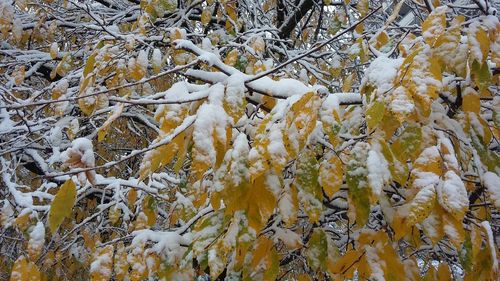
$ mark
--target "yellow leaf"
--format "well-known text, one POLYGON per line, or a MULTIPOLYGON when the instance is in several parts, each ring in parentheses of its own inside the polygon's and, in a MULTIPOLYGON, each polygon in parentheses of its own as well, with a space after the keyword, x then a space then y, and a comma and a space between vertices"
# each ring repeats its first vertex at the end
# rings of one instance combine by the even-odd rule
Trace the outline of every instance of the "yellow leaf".
POLYGON ((232 49, 227 55, 224 61, 224 63, 228 65, 233 66, 236 64, 239 54, 238 50, 236 49, 232 49))
POLYGON ((144 243, 140 243, 132 246, 130 250, 129 248, 129 252, 127 256, 127 261, 129 262, 131 269, 130 273, 128 275, 130 281, 137 281, 144 280, 148 275, 148 268, 145 261, 144 256, 144 243))
POLYGON ((147 195, 142 202, 142 209, 145 214, 147 218, 147 224, 148 226, 152 226, 156 223, 157 213, 156 207, 156 203, 155 199, 151 196, 147 195))
POLYGON ((354 73, 352 73, 344 79, 342 89, 343 92, 349 92, 351 89, 353 81, 354 73))
MULTIPOLYGON (((312 132, 316 125, 318 109, 321 105, 321 100, 319 96, 312 92, 308 92, 292 105, 286 117, 286 129, 283 136, 285 147, 290 156, 293 158, 303 149, 309 136, 312 132), (288 138, 290 135, 294 135, 293 139, 288 138)), ((275 160, 274 156, 271 160, 275 160)), ((276 170, 277 172, 281 172, 280 170, 276 170)))
POLYGON ((14 77, 14 81, 17 86, 21 85, 23 83, 25 76, 25 67, 23 64, 22 66, 16 67, 15 71, 12 73, 12 77, 14 77))
POLYGON ((465 240, 465 232, 462 220, 459 220, 447 213, 443 212, 442 214, 443 228, 444 232, 446 235, 450 240, 455 248, 455 249, 460 250, 462 247, 462 245, 465 240))
POLYGON ((128 206, 132 209, 137 199, 137 191, 134 189, 130 189, 127 195, 128 206))
POLYGON ((407 216, 410 205, 408 204, 406 205, 400 206, 396 208, 395 209, 395 213, 391 223, 391 227, 393 228, 394 232, 394 238, 396 241, 404 237, 409 233, 411 229, 411 225, 408 222, 408 216, 407 216))
POLYGON ((131 78, 137 81, 142 79, 145 75, 146 74, 146 70, 135 58, 131 58, 128 64, 128 73, 130 77, 131 78))
POLYGON ((371 39, 370 42, 370 43, 374 45, 375 48, 379 49, 384 46, 388 43, 390 39, 385 30, 382 30, 381 32, 376 35, 376 37, 371 39))
POLYGON ((74 205, 76 200, 76 187, 73 181, 70 179, 65 182, 60 188, 55 197, 50 207, 49 215, 48 220, 50 229, 52 233, 56 232, 58 228, 65 218, 70 216, 74 205))
POLYGON ((109 209, 109 211, 108 216, 110 221, 112 224, 116 224, 119 220, 121 215, 121 209, 115 206, 114 206, 109 209))
POLYGON ((370 131, 374 129, 380 122, 383 119, 385 110, 385 106, 384 102, 376 101, 371 104, 371 105, 366 111, 366 120, 368 128, 370 131))
MULTIPOLYGON (((170 163, 173 159, 178 151, 180 151, 183 145, 185 132, 183 132, 173 138, 171 142, 165 145, 163 145, 155 149, 148 151, 145 155, 142 161, 139 169, 140 179, 143 180, 152 173, 162 168, 166 165, 170 163)), ((161 136, 156 140, 161 142, 161 136)))
POLYGON ((253 48, 256 53, 262 53, 265 49, 265 42, 261 36, 257 36, 253 41, 250 46, 253 48))
POLYGON ((117 280, 120 281, 124 280, 125 278, 128 274, 129 265, 127 261, 127 251, 125 247, 124 246, 122 241, 120 241, 117 246, 117 248, 116 252, 114 256, 114 272, 117 280))
MULTIPOLYGON (((442 176, 443 172, 443 160, 439 150, 438 150, 437 146, 432 146, 425 148, 415 161, 413 166, 412 177, 414 181, 422 177, 426 177, 426 174, 422 174, 422 172, 426 172, 435 174, 438 177, 442 176)), ((440 152, 446 155, 448 153, 440 152)), ((423 186, 418 186, 419 189, 423 186)))
POLYGON ((452 281, 453 279, 449 268, 447 264, 443 262, 439 264, 437 275, 439 281, 452 281))
POLYGON ((443 221, 443 217, 444 211, 439 204, 436 204, 435 207, 431 213, 421 224, 424 232, 434 245, 442 239, 445 235, 443 227, 444 222, 443 221))
POLYGON ((481 113, 480 112, 480 99, 479 95, 473 88, 469 87, 468 87, 463 91, 462 109, 466 112, 473 112, 477 114, 481 113))
POLYGON ((186 159, 187 150, 190 143, 191 130, 189 129, 185 131, 184 137, 179 150, 178 150, 176 163, 175 163, 173 168, 175 173, 179 173, 184 164, 184 160, 186 159))
POLYGON ((263 235, 259 237, 256 243, 256 247, 252 254, 252 258, 248 266, 244 268, 243 273, 243 280, 257 280, 272 281, 276 280, 279 270, 279 257, 274 247, 272 240, 263 235))
POLYGON ((251 227, 256 231, 260 231, 265 225, 273 213, 277 203, 277 199, 274 193, 270 189, 268 178, 269 174, 266 174, 256 179, 252 187, 249 188, 248 201, 248 206, 246 210, 247 214, 248 222, 249 227, 251 227))
POLYGON ((470 28, 468 36, 469 42, 469 46, 471 50, 471 56, 472 60, 476 60, 481 63, 481 64, 485 62, 488 56, 489 51, 490 47, 490 42, 487 33, 481 25, 477 25, 470 28))
POLYGON ((361 16, 364 17, 367 13, 368 15, 369 9, 369 1, 367 0, 361 0, 357 3, 356 7, 358 11, 359 11, 361 16))
POLYGON ((104 140, 107 134, 109 127, 114 120, 118 119, 123 111, 124 105, 125 104, 121 103, 116 106, 116 107, 114 111, 103 124, 98 130, 98 141, 100 142, 104 140))
MULTIPOLYGON (((342 279, 348 278, 352 276, 358 265, 358 259, 364 254, 357 251, 351 250, 345 253, 341 258, 334 262, 328 262, 328 271, 331 276, 336 276, 340 275, 344 277, 342 279)), ((338 277, 337 280, 341 280, 338 277)))
POLYGON ((391 138, 396 131, 399 126, 401 121, 396 118, 398 116, 394 116, 395 114, 386 110, 383 118, 381 122, 380 123, 380 128, 384 131, 386 138, 391 138))
POLYGON ((270 111, 272 110, 272 109, 276 104, 276 99, 272 97, 268 96, 263 96, 261 100, 262 102, 262 106, 270 111))
POLYGON ((10 281, 41 281, 41 275, 37 266, 32 262, 27 260, 24 256, 20 256, 14 263, 10 277, 10 281))
POLYGON ((236 1, 232 0, 226 0, 228 1, 224 1, 224 7, 226 12, 229 17, 230 18, 235 22, 237 21, 237 17, 238 17, 236 9, 236 5, 237 5, 236 1))
POLYGON ((95 60, 97 53, 93 53, 93 54, 88 57, 90 58, 88 58, 83 71, 83 77, 86 78, 94 69, 95 64, 95 60))
POLYGON ((209 8, 205 8, 202 13, 201 16, 201 21, 203 25, 206 25, 210 23, 212 15, 212 13, 209 8))

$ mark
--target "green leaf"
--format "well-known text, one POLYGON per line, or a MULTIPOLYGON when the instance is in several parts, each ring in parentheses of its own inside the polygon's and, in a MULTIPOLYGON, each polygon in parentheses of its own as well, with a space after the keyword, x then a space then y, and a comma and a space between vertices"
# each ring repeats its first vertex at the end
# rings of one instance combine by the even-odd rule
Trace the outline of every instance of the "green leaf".
POLYGON ((56 232, 58 228, 65 218, 70 216, 74 205, 76 200, 76 187, 73 181, 70 179, 65 182, 60 188, 55 197, 50 207, 49 218, 48 216, 49 227, 52 233, 56 232))
POLYGON ((470 232, 466 232, 465 236, 465 240, 463 244, 462 249, 459 253, 459 257, 460 263, 465 271, 467 272, 471 272, 472 268, 473 261, 472 258, 472 244, 470 232))
POLYGON ((368 181, 367 176, 367 167, 366 167, 369 144, 362 142, 358 142, 352 150, 352 158, 349 160, 346 175, 346 180, 349 190, 349 198, 353 201, 350 207, 355 207, 356 217, 356 222, 358 226, 362 226, 366 224, 370 211, 370 190, 367 184, 368 181))
POLYGON ((475 134, 471 134, 472 145, 476 151, 480 158, 482 163, 487 167, 488 171, 495 171, 500 165, 500 157, 495 153, 489 150, 488 150, 487 146, 484 145, 480 136, 475 134))
POLYGON ((476 60, 474 60, 473 64, 472 62, 471 72, 473 76, 475 84, 479 87, 479 92, 481 93, 485 90, 487 89, 491 82, 492 77, 488 66, 488 63, 485 62, 481 64, 476 60))
POLYGON ((317 222, 320 217, 322 209, 322 204, 323 196, 322 189, 318 181, 319 175, 319 164, 313 151, 307 149, 297 158, 296 175, 296 185, 299 189, 299 197, 311 222, 317 222))
POLYGON ((413 124, 406 127, 402 133, 392 145, 391 148, 394 155, 397 158, 404 164, 408 159, 414 160, 419 154, 421 149, 422 139, 422 131, 421 127, 416 124, 413 124))
POLYGON ((325 269, 328 255, 328 244, 327 237, 324 231, 319 228, 315 228, 307 245, 307 250, 306 254, 308 263, 311 268, 317 271, 325 269))

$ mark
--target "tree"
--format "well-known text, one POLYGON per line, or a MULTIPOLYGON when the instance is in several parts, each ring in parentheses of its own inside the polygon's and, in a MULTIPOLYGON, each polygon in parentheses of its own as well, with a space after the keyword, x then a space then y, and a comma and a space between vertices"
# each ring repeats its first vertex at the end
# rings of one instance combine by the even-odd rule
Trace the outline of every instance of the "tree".
POLYGON ((500 32, 496 1, 457 1, 219 0, 130 0, 118 1, 2 0, 0 4, 0 82, 0 155, 1 183, 0 278, 14 280, 160 280, 342 280, 419 280, 497 280, 500 221, 499 96, 500 32))

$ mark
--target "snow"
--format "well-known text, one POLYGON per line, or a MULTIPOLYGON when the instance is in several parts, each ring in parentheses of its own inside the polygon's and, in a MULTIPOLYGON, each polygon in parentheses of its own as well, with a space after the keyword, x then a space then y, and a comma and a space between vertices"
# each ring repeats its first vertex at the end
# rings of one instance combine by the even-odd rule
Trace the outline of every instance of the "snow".
POLYGON ((145 50, 141 50, 138 55, 136 61, 141 67, 143 69, 147 69, 148 65, 148 58, 147 54, 145 50))
POLYGON ((2 203, 4 204, 0 210, 0 225, 6 228, 9 227, 12 222, 11 219, 14 215, 14 210, 12 206, 9 201, 10 200, 4 199, 3 199, 2 203))
POLYGON ((394 80, 398 73, 399 68, 403 62, 403 58, 393 59, 385 56, 381 56, 373 60, 368 68, 362 81, 362 85, 370 84, 375 86, 377 89, 376 91, 377 95, 383 94, 392 88, 394 80))
POLYGON ((289 222, 293 220, 293 216, 295 215, 296 208, 294 205, 294 201, 292 196, 291 189, 289 184, 287 184, 281 197, 278 202, 278 207, 281 214, 285 222, 289 222))
MULTIPOLYGON (((278 162, 283 165, 286 164, 288 157, 288 153, 284 145, 283 138, 283 133, 284 127, 282 123, 276 124, 269 129, 269 132, 267 137, 269 141, 267 148, 268 151, 272 157, 272 160, 278 162)), ((298 147, 298 144, 294 145, 294 142, 297 142, 298 140, 289 134, 290 139, 289 139, 292 144, 292 147, 298 147)))
POLYGON ((281 184, 280 177, 275 174, 269 173, 266 176, 266 186, 274 195, 274 197, 278 197, 280 193, 282 188, 281 184))
POLYGON ((0 126, 0 134, 6 133, 10 133, 12 131, 14 124, 14 123, 10 118, 9 112, 4 108, 1 108, 0 111, 0 119, 1 117, 0 126))
POLYGON ((27 155, 28 155, 35 161, 37 166, 44 172, 45 172, 48 170, 48 166, 45 161, 36 150, 32 149, 26 149, 25 151, 27 155))
POLYGON ((222 83, 225 82, 228 76, 225 74, 221 72, 210 72, 202 70, 194 69, 188 69, 185 74, 189 77, 193 77, 203 81, 214 83, 218 83, 218 82, 222 83))
POLYGON ((75 153, 81 156, 80 161, 87 167, 95 167, 95 161, 93 149, 92 141, 86 138, 78 138, 72 141, 72 146, 62 153, 61 154, 61 161, 66 162, 73 159, 71 155, 75 153))
POLYGON ((59 51, 59 48, 57 42, 53 42, 50 47, 50 52, 51 54, 55 54, 57 55, 59 51))
POLYGON ((437 189, 438 197, 440 203, 444 209, 451 213, 458 210, 463 210, 468 208, 469 204, 467 193, 464 184, 458 175, 453 171, 447 171, 444 176, 444 181, 439 185, 437 189))
POLYGON ((197 117, 194 123, 193 139, 196 149, 202 153, 195 154, 200 161, 214 164, 216 159, 216 150, 213 135, 216 134, 218 139, 221 143, 226 143, 226 127, 229 118, 222 106, 222 101, 224 94, 224 86, 219 83, 214 85, 210 89, 210 93, 208 97, 208 103, 204 103, 199 109, 197 113, 197 117))
POLYGON ((484 185, 487 189, 489 193, 490 199, 493 203, 493 204, 496 208, 500 208, 500 177, 496 174, 492 172, 488 172, 484 173, 483 178, 484 185))
POLYGON ((63 138, 62 132, 62 128, 58 126, 55 126, 50 129, 49 138, 50 143, 54 148, 54 146, 59 147, 61 144, 62 136, 63 138))
MULTIPOLYGON (((328 118, 333 118, 333 116, 332 112, 336 111, 334 112, 340 113, 339 99, 339 95, 331 94, 333 95, 328 95, 323 102, 321 107, 320 110, 321 119, 323 120, 325 118, 330 119, 328 118)), ((326 122, 330 124, 334 122, 336 120, 333 120, 329 122, 326 122)))
POLYGON ((274 233, 275 238, 280 240, 290 249, 294 249, 302 245, 302 240, 300 236, 296 233, 288 229, 279 228, 274 226, 273 230, 275 230, 275 235, 274 233))
POLYGON ((366 258, 371 271, 370 279, 381 281, 385 280, 384 276, 384 272, 382 268, 385 262, 378 256, 376 248, 369 246, 368 245, 365 249, 366 258))
POLYGON ((432 146, 424 149, 415 161, 415 165, 416 164, 424 165, 434 160, 435 159, 440 157, 440 154, 438 149, 437 146, 432 146))
POLYGON ((276 81, 268 77, 263 77, 256 80, 248 83, 248 87, 249 86, 259 92, 265 93, 272 96, 279 97, 283 98, 288 97, 295 95, 302 95, 312 90, 301 82, 297 80, 293 79, 286 78, 276 81))
POLYGON ((53 91, 57 91, 61 93, 66 93, 69 87, 69 83, 67 79, 65 78, 63 78, 57 83, 53 90, 53 91))
POLYGON ((36 225, 35 225, 30 233, 30 238, 28 244, 29 244, 29 248, 33 251, 38 252, 43 248, 45 240, 45 228, 43 223, 39 221, 36 225))
POLYGON ((430 20, 432 21, 432 25, 426 30, 422 33, 422 37, 426 39, 436 39, 436 37, 445 32, 444 28, 446 27, 441 25, 439 20, 441 15, 445 15, 446 12, 448 7, 445 5, 438 7, 434 9, 427 20, 430 20), (432 20, 431 19, 433 16, 432 20))
POLYGON ((428 211, 429 205, 432 204, 436 196, 436 191, 434 186, 430 185, 425 187, 418 191, 418 192, 415 196, 410 204, 410 209, 409 220, 415 223, 418 219, 418 216, 424 212, 428 211))
POLYGON ((157 48, 156 47, 153 51, 152 59, 152 63, 153 67, 157 67, 159 68, 162 64, 162 56, 161 51, 157 48))
POLYGON ((171 232, 155 231, 147 229, 135 231, 132 234, 134 237, 132 241, 132 245, 139 245, 142 243, 148 242, 150 241, 155 243, 152 248, 156 253, 163 253, 166 251, 173 251, 178 250, 181 245, 189 245, 190 241, 176 232, 171 232))
POLYGON ((33 199, 30 193, 24 193, 20 191, 16 188, 19 186, 15 183, 10 181, 12 176, 10 173, 6 172, 7 170, 7 162, 3 159, 5 158, 0 158, 0 160, 2 164, 2 180, 9 190, 10 194, 12 194, 17 205, 28 208, 28 209, 33 208, 33 199))
POLYGON ((488 221, 484 221, 480 223, 482 224, 481 225, 485 230, 487 236, 488 244, 489 247, 493 265, 492 266, 492 270, 496 273, 498 273, 498 261, 496 253, 496 247, 494 243, 494 238, 493 231, 492 231, 490 223, 488 221))
POLYGON ((330 94, 333 95, 338 98, 340 104, 356 104, 356 103, 360 104, 362 100, 361 95, 358 93, 334 93, 330 94))
POLYGON ((416 171, 414 172, 415 176, 415 179, 413 183, 413 185, 417 188, 423 188, 430 185, 434 186, 440 182, 440 180, 439 176, 432 172, 428 172, 416 171))
POLYGON ((400 86, 399 86, 389 95, 392 99, 390 103, 389 107, 393 112, 403 114, 408 114, 412 112, 414 110, 415 106, 413 102, 408 96, 407 91, 404 87, 400 86))
POLYGON ((446 137, 445 137, 443 132, 438 132, 439 139, 438 140, 438 144, 439 144, 445 147, 448 152, 449 153, 443 153, 443 158, 447 169, 459 170, 459 164, 457 158, 456 158, 454 149, 453 145, 450 140, 446 137))
POLYGON ((91 274, 96 272, 100 274, 100 276, 111 276, 112 270, 111 266, 113 259, 113 254, 112 247, 111 245, 106 247, 105 251, 104 248, 100 255, 97 256, 91 264, 90 266, 90 270, 91 274), (111 250, 108 248, 109 246, 111 250))
POLYGON ((237 186, 241 183, 243 179, 247 178, 249 174, 247 165, 246 160, 248 156, 250 148, 248 142, 247 137, 244 133, 240 133, 235 139, 233 144, 233 148, 231 151, 231 157, 232 159, 230 169, 233 183, 237 186))
POLYGON ((12 27, 12 33, 14 36, 15 40, 19 42, 22 38, 23 27, 21 19, 17 18, 13 20, 12 27))
POLYGON ((411 68, 411 77, 416 87, 416 93, 411 95, 417 95, 424 100, 430 99, 429 90, 431 86, 435 88, 436 91, 440 90, 442 86, 442 82, 434 78, 434 74, 431 70, 431 61, 430 59, 432 51, 429 45, 424 45, 421 52, 418 53, 414 58, 412 65, 415 65, 415 67, 411 68))
POLYGON ((380 145, 376 144, 372 145, 367 157, 368 181, 369 185, 372 189, 373 194, 375 194, 378 198, 381 193, 384 185, 390 180, 391 175, 389 170, 388 163, 385 158, 380 151, 380 145))
POLYGON ((471 53, 473 58, 475 58, 478 62, 482 62, 483 60, 483 54, 481 49, 481 45, 476 36, 478 31, 483 28, 483 25, 478 21, 474 21, 474 22, 470 24, 468 33, 468 39, 470 50, 471 53))
MULTIPOLYGON (((231 108, 242 108, 244 104, 245 100, 245 94, 246 88, 244 84, 244 76, 236 74, 231 76, 227 79, 226 91, 225 96, 225 100, 230 107, 231 108)), ((232 120, 234 125, 238 120, 232 120)))

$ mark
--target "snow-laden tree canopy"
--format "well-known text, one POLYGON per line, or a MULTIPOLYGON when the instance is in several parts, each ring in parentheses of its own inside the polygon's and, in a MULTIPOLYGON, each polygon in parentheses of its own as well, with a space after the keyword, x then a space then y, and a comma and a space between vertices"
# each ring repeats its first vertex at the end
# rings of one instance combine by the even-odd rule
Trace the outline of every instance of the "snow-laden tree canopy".
POLYGON ((403 1, 335 0, 0 0, 0 279, 21 280, 391 280, 497 280, 500 231, 500 99, 499 90, 500 44, 499 1, 481 0, 409 0, 403 1))

